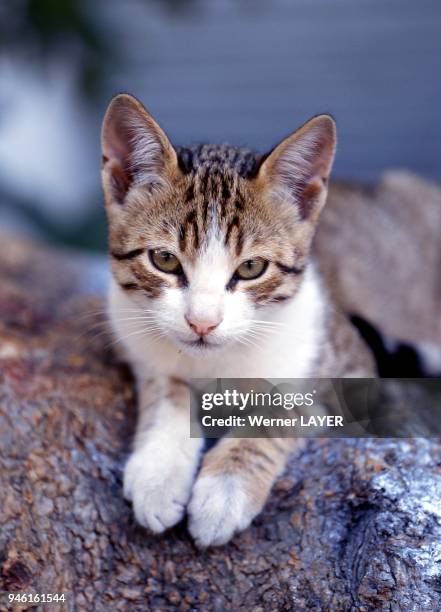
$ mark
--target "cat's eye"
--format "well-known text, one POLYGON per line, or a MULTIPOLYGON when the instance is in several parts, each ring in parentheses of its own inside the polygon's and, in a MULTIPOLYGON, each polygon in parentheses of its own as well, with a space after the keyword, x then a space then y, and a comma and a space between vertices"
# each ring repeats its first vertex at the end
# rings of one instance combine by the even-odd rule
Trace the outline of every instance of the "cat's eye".
POLYGON ((171 274, 182 274, 182 268, 180 263, 177 257, 171 253, 164 250, 158 249, 154 249, 149 251, 150 260, 156 268, 163 272, 171 274))
POLYGON ((257 278, 262 275, 265 271, 267 267, 268 261, 258 258, 245 261, 237 268, 235 273, 235 277, 242 280, 251 280, 257 278))

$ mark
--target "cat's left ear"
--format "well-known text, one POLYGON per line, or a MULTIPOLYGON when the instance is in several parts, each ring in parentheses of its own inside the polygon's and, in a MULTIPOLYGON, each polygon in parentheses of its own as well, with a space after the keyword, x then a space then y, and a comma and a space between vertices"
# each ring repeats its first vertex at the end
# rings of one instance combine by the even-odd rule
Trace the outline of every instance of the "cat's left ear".
POLYGON ((144 185, 151 190, 160 189, 178 166, 176 153, 166 135, 157 123, 139 101, 129 94, 119 94, 112 99, 108 107, 104 118, 101 135, 103 170, 103 184, 105 193, 112 201, 122 204, 126 195, 131 187, 137 185, 144 185))
POLYGON ((315 223, 326 199, 328 180, 332 166, 336 147, 336 124, 330 115, 319 115, 310 120, 294 133, 281 142, 267 157, 260 168, 257 179, 262 189, 266 191, 271 198, 282 200, 292 204, 296 210, 299 220, 308 220, 315 223))

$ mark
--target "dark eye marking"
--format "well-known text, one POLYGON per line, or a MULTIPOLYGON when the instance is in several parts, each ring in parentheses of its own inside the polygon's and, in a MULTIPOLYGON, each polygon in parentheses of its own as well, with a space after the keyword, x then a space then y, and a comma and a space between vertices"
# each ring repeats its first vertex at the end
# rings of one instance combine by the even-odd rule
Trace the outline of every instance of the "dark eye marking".
POLYGON ((304 272, 304 268, 300 268, 295 266, 290 267, 290 266, 284 264, 279 262, 275 262, 276 265, 282 273, 286 274, 290 274, 297 275, 301 274, 304 272))
POLYGON ((251 295, 255 302, 271 301, 273 292, 281 285, 283 281, 279 278, 273 276, 265 280, 258 284, 246 289, 247 292, 251 295))
POLYGON ((154 283, 149 285, 144 283, 141 285, 132 282, 124 283, 118 282, 121 288, 126 291, 137 291, 142 292, 148 296, 148 297, 153 298, 159 297, 161 293, 161 289, 162 285, 156 284, 154 283))
POLYGON ((121 287, 126 290, 138 290, 143 292, 152 298, 160 296, 162 289, 168 285, 164 280, 155 274, 145 270, 139 262, 135 262, 131 267, 131 272, 137 282, 119 282, 121 287))
POLYGON ((127 290, 141 290, 141 287, 135 283, 130 283, 119 283, 122 289, 127 290))
POLYGON ((278 303, 280 303, 292 298, 294 296, 286 295, 280 295, 278 296, 274 296, 271 298, 271 302, 278 303))
POLYGON ((229 291, 234 291, 238 283, 239 280, 234 274, 228 283, 227 282, 226 289, 229 291))
POLYGON ((111 251, 111 256, 117 260, 121 261, 122 260, 129 260, 133 259, 137 257, 145 252, 145 249, 141 248, 138 248, 125 253, 115 252, 117 251, 111 251))

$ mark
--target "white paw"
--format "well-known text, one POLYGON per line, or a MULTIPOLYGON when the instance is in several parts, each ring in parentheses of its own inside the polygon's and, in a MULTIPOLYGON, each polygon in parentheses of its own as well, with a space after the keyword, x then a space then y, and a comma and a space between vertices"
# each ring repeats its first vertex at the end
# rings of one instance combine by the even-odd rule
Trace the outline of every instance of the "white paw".
POLYGON ((124 475, 124 496, 133 503, 134 513, 137 520, 141 525, 148 528, 155 533, 160 533, 178 523, 183 517, 190 496, 198 461, 198 448, 193 452, 188 452, 188 447, 185 453, 175 447, 164 450, 155 445, 149 444, 132 454, 125 468, 124 475))
POLYGON ((214 476, 202 476, 196 480, 188 510, 189 514, 189 529, 197 545, 202 548, 210 546, 218 546, 224 544, 230 540, 234 534, 247 528, 260 509, 247 493, 240 478, 230 474, 221 474, 214 476))

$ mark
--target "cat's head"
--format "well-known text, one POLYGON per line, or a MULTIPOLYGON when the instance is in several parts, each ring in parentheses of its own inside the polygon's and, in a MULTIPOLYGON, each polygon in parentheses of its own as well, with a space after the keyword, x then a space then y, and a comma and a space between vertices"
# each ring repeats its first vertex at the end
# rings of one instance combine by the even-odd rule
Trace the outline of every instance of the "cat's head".
POLYGON ((326 199, 328 179, 335 151, 336 133, 334 120, 325 114, 315 117, 279 144, 269 155, 262 157, 247 150, 234 147, 205 145, 178 149, 173 148, 164 132, 140 103, 131 96, 122 93, 112 100, 105 116, 102 133, 102 176, 109 227, 109 238, 113 275, 136 309, 144 312, 146 324, 188 351, 206 350, 244 339, 271 310, 283 308, 295 295, 302 280, 317 219, 326 199))

